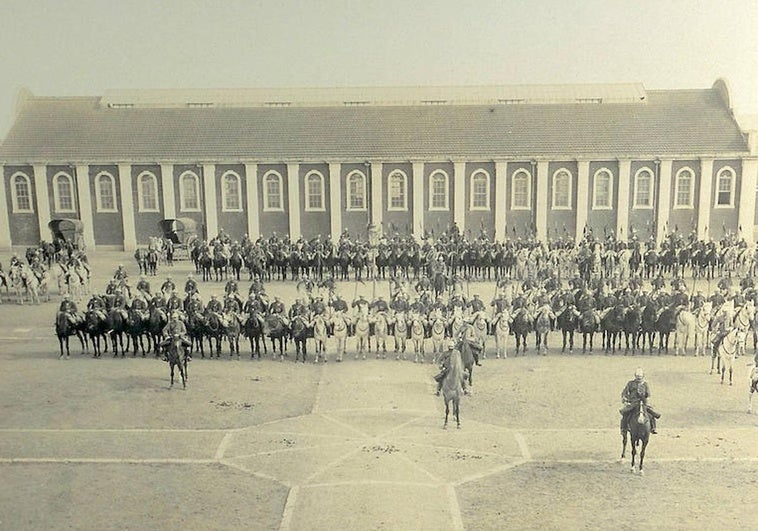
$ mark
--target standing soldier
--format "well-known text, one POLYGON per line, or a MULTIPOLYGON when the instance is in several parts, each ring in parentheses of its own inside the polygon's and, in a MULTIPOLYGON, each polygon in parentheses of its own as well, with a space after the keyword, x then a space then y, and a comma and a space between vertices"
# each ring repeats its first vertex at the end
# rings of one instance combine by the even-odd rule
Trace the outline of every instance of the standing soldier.
POLYGON ((166 238, 163 245, 166 255, 167 266, 173 267, 174 251, 174 243, 170 238, 166 238))

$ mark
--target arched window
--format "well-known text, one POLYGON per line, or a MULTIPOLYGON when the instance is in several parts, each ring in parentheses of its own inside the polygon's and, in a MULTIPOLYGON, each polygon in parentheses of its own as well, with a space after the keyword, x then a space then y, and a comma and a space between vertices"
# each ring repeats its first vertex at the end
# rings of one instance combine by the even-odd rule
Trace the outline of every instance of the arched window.
POLYGON ((407 177, 402 171, 394 171, 389 175, 388 200, 388 211, 402 211, 407 210, 407 177))
POLYGON ((312 171, 305 175, 306 193, 306 211, 325 211, 324 192, 324 176, 320 173, 316 171, 312 171))
POLYGON ((264 211, 283 211, 282 184, 282 177, 278 172, 270 171, 264 177, 264 185, 263 189, 264 203, 264 211))
POLYGON ((531 175, 527 170, 520 169, 513 173, 512 182, 511 207, 514 210, 531 210, 531 175))
POLYGON ((96 206, 98 212, 117 212, 116 202, 115 181, 114 176, 104 172, 97 175, 95 179, 95 184, 96 206))
POLYGON ((194 173, 189 171, 182 174, 179 179, 180 189, 180 207, 181 211, 190 212, 196 212, 200 211, 199 177, 194 173))
POLYGON ((30 179, 27 175, 20 173, 15 173, 11 179, 11 189, 13 212, 16 213, 29 213, 33 212, 31 189, 31 183, 30 179))
POLYGON ((689 168, 682 168, 677 173, 675 180, 675 199, 674 208, 694 208, 694 189, 695 181, 694 172, 689 168))
POLYGON ((470 192, 471 200, 470 210, 490 210, 490 179, 488 174, 482 170, 476 170, 471 177, 471 190, 470 192))
POLYGON ((612 175, 610 171, 606 169, 600 169, 594 174, 593 199, 593 209, 612 209, 613 186, 612 175))
POLYGON ((448 176, 445 172, 438 170, 432 173, 430 177, 429 196, 429 202, 430 210, 441 211, 445 211, 449 210, 449 183, 448 176))
POLYGON ((717 185, 716 202, 715 207, 719 207, 726 208, 734 206, 735 173, 733 169, 726 167, 718 171, 717 180, 717 185))
POLYGON ((571 209, 572 205, 572 177, 570 172, 565 169, 560 169, 553 175, 552 192, 552 209, 571 209))
POLYGON ((347 177, 347 211, 366 210, 366 179, 364 174, 358 171, 352 171, 347 177))
POLYGON ((241 194, 241 180, 239 175, 231 171, 229 171, 223 174, 221 190, 222 194, 222 211, 230 212, 241 211, 242 209, 241 194))
POLYGON ((75 212, 74 191, 73 179, 70 175, 63 173, 59 173, 54 176, 53 181, 54 207, 56 212, 75 212))
POLYGON ((159 212, 158 201, 158 186, 156 176, 150 172, 144 172, 138 176, 138 203, 140 212, 159 212))
POLYGON ((651 169, 647 168, 642 168, 636 172, 634 183, 634 200, 633 207, 635 208, 642 209, 653 208, 654 194, 654 175, 651 169))

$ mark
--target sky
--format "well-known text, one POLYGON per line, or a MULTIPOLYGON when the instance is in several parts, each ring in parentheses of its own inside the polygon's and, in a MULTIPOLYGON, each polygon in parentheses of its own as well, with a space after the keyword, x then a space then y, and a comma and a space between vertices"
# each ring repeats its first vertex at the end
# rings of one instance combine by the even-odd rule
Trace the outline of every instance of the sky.
POLYGON ((235 1, 155 0, 0 0, 0 15, 4 22, 0 38, 0 140, 12 125, 18 90, 24 87, 41 96, 97 96, 109 89, 457 85, 604 83, 640 82, 648 89, 710 87, 718 77, 727 78, 736 115, 758 115, 758 3, 754 0, 697 1, 693 0, 533 0, 529 1, 393 0, 239 0, 235 1))

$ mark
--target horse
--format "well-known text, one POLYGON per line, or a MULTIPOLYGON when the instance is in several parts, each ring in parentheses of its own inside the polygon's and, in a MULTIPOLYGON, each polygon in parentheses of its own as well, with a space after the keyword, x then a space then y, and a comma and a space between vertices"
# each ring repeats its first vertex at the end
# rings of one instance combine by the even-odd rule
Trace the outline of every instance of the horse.
POLYGON ((85 318, 84 329, 92 343, 93 349, 93 357, 97 358, 101 357, 103 351, 107 352, 108 348, 107 340, 109 331, 108 326, 108 320, 105 312, 90 309, 85 314, 85 318), (101 346, 101 339, 102 341, 102 349, 101 346))
POLYGON ((553 326, 553 321, 555 317, 549 307, 544 307, 538 311, 538 312, 534 319, 534 325, 536 341, 536 346, 537 352, 546 355, 548 348, 547 341, 548 335, 553 326))
POLYGON ((560 311, 556 317, 556 323, 559 330, 561 330, 563 343, 561 352, 565 353, 568 342, 569 353, 573 353, 574 339, 574 335, 579 323, 578 319, 581 314, 580 314, 573 304, 569 304, 560 311))
POLYGON ((695 356, 701 355, 705 355, 706 350, 706 346, 709 342, 710 323, 712 310, 712 305, 710 302, 706 302, 699 309, 695 311, 695 322, 693 331, 694 333, 695 356))
POLYGON ((232 313, 228 313, 225 317, 226 317, 227 324, 224 328, 224 335, 230 346, 230 359, 236 351, 238 360, 240 357, 240 350, 239 343, 241 332, 241 326, 238 316, 232 313))
POLYGON ((674 305, 669 305, 664 307, 660 313, 656 322, 656 330, 659 335, 659 342, 658 353, 660 353, 663 348, 667 354, 669 349, 669 340, 671 333, 676 329, 676 311, 674 305))
POLYGON ((170 368, 170 387, 173 387, 174 383, 174 370, 177 366, 182 379, 183 388, 186 388, 186 383, 187 357, 181 337, 177 335, 171 338, 171 340, 165 349, 170 368))
POLYGON ((147 253, 146 260, 146 274, 153 276, 157 276, 157 270, 160 254, 158 250, 152 247, 147 253))
POLYGON ((197 262, 199 268, 198 272, 202 272, 202 277, 203 281, 208 281, 212 280, 213 260, 208 249, 204 249, 199 255, 197 262))
POLYGON ((433 352, 434 354, 434 359, 437 360, 442 353, 444 348, 446 323, 444 318, 439 314, 431 318, 431 323, 430 328, 433 352))
POLYGON ((379 358, 379 350, 381 345, 382 351, 382 357, 386 359, 387 351, 386 343, 387 341, 389 326, 389 320, 387 314, 384 312, 379 312, 373 316, 374 332, 374 338, 376 346, 376 357, 379 358))
POLYGON ((31 269, 25 266, 21 268, 20 274, 21 280, 25 288, 25 294, 22 300, 22 305, 24 297, 28 294, 29 298, 29 302, 38 305, 40 304, 40 281, 31 269))
POLYGON ((75 335, 79 338, 82 346, 82 354, 85 350, 86 338, 81 329, 70 321, 68 315, 62 311, 57 313, 55 327, 56 335, 59 341, 60 351, 59 359, 63 358, 64 350, 64 346, 65 344, 66 358, 70 358, 69 340, 70 336, 75 335))
POLYGON ((397 312, 394 317, 394 335, 396 360, 399 360, 401 356, 405 359, 406 343, 408 336, 408 324, 405 315, 401 312, 397 312))
POLYGON ((139 273, 147 275, 148 272, 147 259, 148 250, 144 248, 139 248, 134 252, 134 257, 138 265, 139 273))
POLYGON ((299 360, 302 354, 302 362, 305 363, 307 355, 307 338, 314 336, 313 326, 309 325, 304 316, 298 315, 293 318, 290 327, 290 333, 295 345, 296 355, 295 363, 299 360))
POLYGON ((442 382, 442 394, 445 405, 445 419, 443 429, 447 428, 451 401, 453 405, 453 413, 456 419, 457 428, 460 429, 460 402, 463 389, 465 375, 464 370, 464 366, 461 353, 455 349, 450 356, 449 369, 442 382))
POLYGON ((501 355, 504 359, 507 358, 507 343, 510 330, 510 315, 507 309, 503 309, 495 318, 493 324, 495 333, 496 349, 496 358, 500 359, 501 355))
POLYGON ((618 343, 620 350, 620 336, 623 324, 625 311, 620 305, 616 305, 609 308, 606 308, 601 317, 601 327, 603 335, 603 346, 606 354, 612 353, 615 354, 618 343))
POLYGON ((244 261, 239 249, 236 246, 231 252, 229 259, 229 265, 232 271, 234 278, 238 281, 240 280, 240 276, 244 261))
POLYGON ((354 334, 356 338, 356 347, 355 359, 358 359, 360 355, 365 360, 366 358, 366 350, 370 351, 370 321, 368 316, 365 312, 361 312, 354 321, 354 334))
POLYGON ((643 462, 647 445, 649 441, 651 427, 649 415, 643 402, 644 401, 640 401, 638 414, 628 413, 627 427, 622 433, 622 450, 621 459, 624 459, 627 442, 627 431, 631 440, 631 472, 635 473, 635 460, 637 453, 637 447, 641 444, 638 468, 640 475, 644 475, 643 468, 643 462))
POLYGON ((719 371, 721 376, 721 384, 723 385, 727 369, 729 373, 729 386, 733 384, 732 380, 734 361, 737 356, 738 348, 740 342, 745 340, 746 331, 738 327, 733 327, 722 340, 717 350, 719 371))
POLYGON ((257 355, 258 360, 261 358, 261 342, 263 346, 264 356, 267 352, 267 349, 263 332, 263 325, 259 316, 255 314, 249 314, 244 322, 242 332, 249 340, 251 351, 251 359, 257 355))
POLYGON ((622 325, 622 329, 625 339, 625 354, 628 353, 631 345, 632 355, 636 354, 641 327, 642 317, 642 313, 641 309, 638 305, 634 304, 627 308, 624 315, 622 325))
POLYGON ((272 349, 272 356, 275 357, 277 352, 276 345, 277 339, 279 344, 279 353, 280 361, 283 361, 285 355, 286 345, 285 339, 289 334, 289 330, 280 314, 270 314, 264 318, 264 335, 268 337, 271 341, 272 349))
POLYGON ((215 312, 211 311, 206 313, 205 318, 204 336, 207 338, 210 351, 210 356, 212 359, 214 353, 213 342, 215 339, 215 344, 216 358, 220 358, 222 340, 226 335, 225 326, 220 315, 215 312))
POLYGON ((113 349, 114 357, 118 356, 119 345, 121 349, 121 357, 124 357, 125 352, 123 335, 127 332, 127 320, 123 313, 123 310, 118 308, 112 308, 108 314, 108 328, 110 332, 111 342, 113 349))
POLYGON ((534 319, 525 308, 521 308, 514 313, 511 325, 511 333, 515 336, 516 342, 516 356, 518 356, 519 348, 522 348, 522 353, 526 354, 527 346, 527 339, 528 335, 532 330, 534 326, 534 319))
POLYGON ((337 341, 337 356, 336 361, 341 363, 345 352, 346 346, 347 332, 350 321, 345 312, 336 312, 329 321, 332 326, 332 335, 337 341))
POLYGON ((158 357, 159 351, 158 345, 159 346, 163 338, 163 330, 167 324, 168 320, 167 316, 164 310, 157 306, 155 306, 150 309, 146 325, 146 329, 149 339, 148 345, 152 342, 154 354, 158 357))
POLYGON ((227 274, 227 267, 229 264, 229 260, 221 251, 216 251, 212 259, 212 265, 216 282, 217 281, 222 281, 226 278, 227 274))
POLYGON ((409 333, 414 349, 414 363, 423 363, 426 361, 425 354, 425 346, 426 324, 422 316, 418 314, 415 314, 409 317, 409 333))
POLYGON ((327 321, 323 315, 316 315, 313 320, 313 334, 315 346, 315 352, 314 363, 318 363, 320 359, 326 362, 327 360, 326 355, 327 325, 327 321))
POLYGON ((144 358, 147 350, 150 350, 150 336, 147 324, 143 318, 140 311, 135 309, 130 309, 127 314, 126 333, 133 343, 133 356, 136 356, 137 352, 141 349, 144 358), (145 347, 145 342, 147 342, 147 349, 145 347))

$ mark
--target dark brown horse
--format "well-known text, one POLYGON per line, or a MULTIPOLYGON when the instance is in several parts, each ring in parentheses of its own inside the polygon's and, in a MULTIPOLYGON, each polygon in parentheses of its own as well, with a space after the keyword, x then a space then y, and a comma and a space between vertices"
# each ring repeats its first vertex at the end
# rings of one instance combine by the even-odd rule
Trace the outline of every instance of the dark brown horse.
POLYGON ((622 450, 621 459, 624 459, 627 442, 627 432, 631 440, 631 472, 635 473, 635 460, 637 453, 637 447, 641 444, 638 469, 640 475, 644 475, 643 468, 643 462, 647 445, 649 441, 651 427, 649 415, 643 402, 640 400, 639 409, 630 411, 627 415, 627 421, 626 428, 622 433, 622 450))

